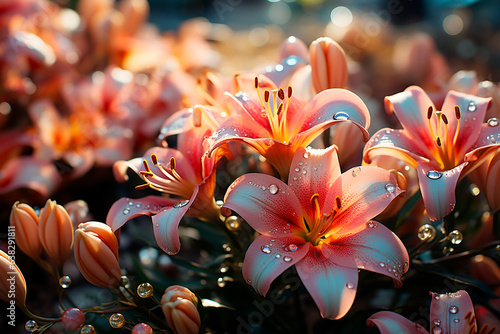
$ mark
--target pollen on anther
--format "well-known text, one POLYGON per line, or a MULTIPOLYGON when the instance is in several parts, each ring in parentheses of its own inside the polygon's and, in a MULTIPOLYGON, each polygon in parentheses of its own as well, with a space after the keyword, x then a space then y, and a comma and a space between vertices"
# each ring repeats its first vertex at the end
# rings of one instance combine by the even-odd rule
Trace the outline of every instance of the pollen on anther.
POLYGON ((461 114, 459 106, 455 106, 455 115, 457 120, 459 120, 461 116, 461 114))
POLYGON ((139 185, 134 188, 137 190, 142 190, 148 188, 149 188, 149 184, 147 183, 145 184, 139 185))
POLYGON ((430 119, 432 115, 433 109, 432 105, 431 107, 430 105, 427 112, 427 118, 430 119))
POLYGON ((257 90, 258 86, 258 77, 255 77, 255 87, 257 90))
POLYGON ((154 165, 157 165, 158 164, 158 160, 156 155, 154 154, 152 154, 151 157, 151 159, 154 165))
POLYGON ((448 124, 448 120, 445 114, 441 114, 441 117, 444 123, 447 124, 448 124))
POLYGON ((335 196, 337 197, 335 198, 337 207, 339 210, 341 207, 341 200, 339 196, 335 196))
POLYGON ((176 162, 174 157, 171 157, 170 162, 170 166, 171 170, 177 169, 176 168, 176 162))
POLYGON ((281 103, 278 108, 277 113, 277 115, 280 115, 283 109, 283 103, 281 103))
POLYGON ((440 146, 441 146, 441 141, 439 137, 437 137, 436 140, 437 145, 440 146))
POLYGON ((146 160, 143 160, 143 163, 145 168, 147 172, 150 172, 151 171, 148 164, 146 160))
POLYGON ((269 101, 270 96, 270 92, 266 90, 264 93, 264 99, 266 103, 269 101))
POLYGON ((289 99, 292 95, 292 87, 290 86, 288 86, 288 90, 287 93, 289 99))
POLYGON ((278 97, 282 100, 284 100, 285 97, 284 92, 282 88, 281 87, 278 91, 278 97))

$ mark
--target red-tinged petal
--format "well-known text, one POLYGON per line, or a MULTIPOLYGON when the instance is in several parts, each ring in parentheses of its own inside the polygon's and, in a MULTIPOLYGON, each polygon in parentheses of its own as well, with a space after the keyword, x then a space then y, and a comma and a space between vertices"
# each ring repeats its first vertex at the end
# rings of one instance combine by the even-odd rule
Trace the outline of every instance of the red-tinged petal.
POLYGON ((500 121, 497 119, 491 119, 486 123, 482 124, 481 128, 475 130, 479 133, 476 143, 471 147, 465 155, 465 161, 474 161, 474 165, 476 160, 483 160, 486 156, 486 154, 492 153, 496 150, 500 148, 500 121))
POLYGON ((454 293, 446 294, 442 294, 432 293, 431 311, 430 312, 431 333, 437 333, 437 328, 441 328, 443 333, 450 334, 474 333, 477 331, 473 305, 467 291, 461 290, 454 293))
POLYGON ((335 209, 337 212, 330 229, 330 233, 339 234, 349 234, 353 231, 363 227, 365 223, 383 211, 402 191, 397 185, 397 181, 395 176, 387 170, 373 166, 353 167, 341 175, 330 188, 322 210, 325 214, 335 209))
POLYGON ((180 242, 178 232, 178 226, 182 218, 187 212, 195 200, 198 194, 199 187, 196 186, 192 196, 189 200, 185 200, 177 201, 173 206, 164 208, 162 211, 152 217, 153 228, 156 241, 159 247, 168 254, 177 254, 180 249, 180 242))
POLYGON ((276 237, 285 237, 290 235, 299 233, 306 230, 304 225, 301 204, 290 187, 280 180, 268 175, 262 174, 247 174, 240 177, 230 186, 228 191, 225 196, 225 200, 223 208, 228 208, 238 213, 253 228, 260 233, 266 235, 276 237))
MULTIPOLYGON (((233 109, 238 111, 240 116, 244 119, 246 126, 248 122, 257 124, 271 134, 271 128, 267 117, 263 117, 262 114, 263 107, 260 101, 255 88, 254 87, 255 95, 247 92, 241 91, 231 96, 232 97, 233 109)), ((264 90, 260 90, 261 97, 263 100, 264 90)))
POLYGON ((179 134, 194 126, 191 120, 193 116, 192 108, 185 108, 174 113, 168 118, 164 122, 161 127, 159 138, 163 139, 169 136, 179 134))
MULTIPOLYGON (((402 333, 409 334, 430 334, 420 324, 414 323, 402 316, 396 313, 387 311, 382 311, 374 314, 369 318, 367 320, 367 326, 370 327, 376 326, 379 330, 381 334, 398 334, 402 333)), ((447 332, 443 332, 447 334, 447 332)))
POLYGON ((303 283, 313 299, 321 313, 322 317, 330 319, 340 319, 347 313, 353 304, 356 293, 358 281, 358 270, 341 266, 330 261, 328 256, 324 254, 316 247, 310 246, 307 254, 300 262, 296 263, 297 272, 303 283))
POLYGON ((288 132, 297 134, 318 126, 322 126, 323 123, 330 123, 333 119, 333 123, 349 120, 358 126, 363 133, 364 141, 369 139, 368 129, 370 124, 370 114, 365 104, 356 94, 344 89, 328 89, 319 93, 309 102, 301 108, 289 108, 287 113, 288 125, 287 124, 288 132))
POLYGON ((330 187, 341 174, 338 158, 336 146, 332 146, 327 149, 322 150, 308 149, 301 147, 298 148, 294 156, 290 169, 288 184, 299 200, 305 215, 309 217, 308 221, 313 221, 313 206, 311 202, 311 196, 318 193, 319 206, 322 208, 330 187))
POLYGON ((189 130, 178 135, 177 150, 183 153, 186 159, 186 163, 190 165, 199 182, 206 176, 203 175, 202 158, 206 150, 203 144, 204 140, 210 136, 212 132, 208 126, 204 125, 198 127, 194 127, 189 130))
POLYGON ((408 132, 408 136, 422 142, 423 145, 427 146, 434 145, 433 141, 434 137, 431 134, 427 116, 428 108, 432 107, 435 112, 436 109, 433 103, 426 93, 419 86, 410 86, 404 91, 385 98, 385 103, 386 111, 390 113, 394 112, 404 129, 408 132))
POLYGON ((277 238, 261 235, 255 239, 246 252, 242 271, 243 276, 247 283, 251 284, 257 292, 265 296, 267 293, 272 282, 277 277, 287 269, 298 262, 307 254, 309 247, 309 243, 305 243, 304 239, 294 236, 277 238), (291 252, 289 245, 294 245, 291 252))
POLYGON ((454 91, 449 91, 443 104, 442 111, 447 114, 448 124, 447 128, 449 145, 454 144, 454 149, 457 153, 459 159, 468 152, 478 139, 480 135, 480 129, 490 102, 492 98, 484 98, 454 91), (455 134, 458 122, 455 115, 455 108, 457 105, 460 110, 460 129, 455 143, 451 142, 455 134))
POLYGON ((6 193, 18 189, 25 188, 33 190, 39 193, 41 196, 46 197, 53 193, 60 183, 61 179, 57 170, 53 164, 31 157, 21 157, 9 160, 0 172, 0 194, 6 193))
POLYGON ((405 247, 399 239, 392 231, 382 224, 375 221, 370 221, 364 225, 362 230, 356 232, 350 235, 347 234, 339 237, 333 236, 321 246, 325 256, 335 263, 342 266, 354 269, 363 269, 385 275, 393 279, 396 286, 400 287, 402 284, 400 278, 408 269, 409 265, 409 259, 407 251, 405 247))
POLYGON ((429 159, 434 160, 433 156, 428 147, 420 140, 415 140, 407 130, 396 130, 385 128, 376 132, 366 144, 363 151, 364 161, 370 164, 374 156, 390 156, 405 161, 412 166, 416 166, 419 161, 429 161, 429 159))
POLYGON ((453 211, 456 202, 455 193, 456 186, 462 171, 467 164, 467 161, 450 170, 444 171, 443 172, 435 170, 429 164, 419 163, 416 168, 423 200, 427 214, 432 221, 440 220, 453 211))
POLYGON ((145 215, 150 216, 155 215, 162 211, 166 207, 171 207, 180 200, 178 199, 166 198, 159 196, 147 196, 139 199, 122 198, 116 201, 111 207, 106 218, 106 224, 110 226, 114 232, 121 228, 126 222, 136 217, 145 215))

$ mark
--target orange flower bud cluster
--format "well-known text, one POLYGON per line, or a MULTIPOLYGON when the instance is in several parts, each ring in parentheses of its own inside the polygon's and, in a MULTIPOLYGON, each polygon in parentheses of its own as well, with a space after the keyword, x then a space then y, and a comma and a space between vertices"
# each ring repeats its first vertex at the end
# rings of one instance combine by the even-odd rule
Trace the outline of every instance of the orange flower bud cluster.
POLYGON ((201 318, 197 308, 198 299, 190 290, 182 286, 174 285, 166 289, 164 294, 161 299, 162 309, 169 325, 176 334, 194 334, 198 333, 201 325, 201 318))

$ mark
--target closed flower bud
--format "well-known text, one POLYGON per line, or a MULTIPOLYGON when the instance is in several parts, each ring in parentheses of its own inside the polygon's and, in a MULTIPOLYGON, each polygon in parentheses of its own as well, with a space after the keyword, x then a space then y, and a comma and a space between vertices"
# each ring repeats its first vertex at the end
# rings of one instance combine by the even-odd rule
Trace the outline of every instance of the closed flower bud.
POLYGON ((342 88, 346 86, 348 77, 348 72, 346 56, 342 48, 338 43, 327 37, 322 37, 312 42, 309 49, 310 53, 311 75, 314 88, 317 93, 330 88, 342 88))
POLYGON ((15 227, 15 235, 16 245, 27 255, 31 258, 36 261, 40 259, 42 250, 42 245, 40 240, 38 231, 39 219, 36 213, 32 207, 24 203, 16 202, 12 207, 10 218, 10 225, 15 227))
POLYGON ((26 295, 27 292, 26 287, 26 283, 23 275, 15 263, 11 261, 10 257, 4 252, 0 250, 0 299, 10 304, 13 299, 18 307, 25 307, 26 295))
POLYGON ((98 222, 88 222, 79 225, 75 233, 75 239, 74 254, 76 263, 81 273, 90 283, 103 288, 116 288, 120 285, 121 271, 119 264, 118 251, 118 240, 108 225, 98 222))
POLYGON ((39 218, 39 237, 44 249, 50 258, 54 261, 58 268, 62 268, 63 265, 70 253, 73 245, 73 227, 72 222, 66 210, 63 206, 56 204, 56 202, 49 199, 43 209, 41 210, 39 218))
POLYGON ((201 319, 197 307, 198 299, 190 290, 182 286, 174 285, 166 289, 164 294, 161 299, 162 309, 169 325, 173 330, 175 334, 194 334, 198 333, 201 325, 201 319))

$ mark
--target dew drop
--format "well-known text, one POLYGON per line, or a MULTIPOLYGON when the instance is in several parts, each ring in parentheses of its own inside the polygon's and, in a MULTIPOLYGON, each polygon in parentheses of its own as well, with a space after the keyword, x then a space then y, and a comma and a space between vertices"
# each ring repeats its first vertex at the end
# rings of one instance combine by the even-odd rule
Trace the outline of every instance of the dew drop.
POLYGON ((96 334, 95 329, 92 325, 88 324, 81 328, 80 334, 96 334))
POLYGON ((393 184, 389 183, 385 185, 385 189, 390 193, 393 193, 396 189, 396 188, 393 184))
POLYGON ((278 259, 282 257, 281 256, 280 254, 276 254, 275 257, 276 258, 278 259))
POLYGON ((294 244, 290 244, 289 246, 288 244, 287 250, 293 252, 295 252, 298 248, 298 246, 294 244))
POLYGON ((298 167, 296 167, 295 170, 295 172, 300 172, 300 168, 298 167))
POLYGON ((133 205, 133 202, 129 202, 128 205, 131 206, 133 205))
POLYGON ((302 174, 305 174, 303 175, 307 174, 307 170, 304 169, 302 172, 302 174))
POLYGON ((300 160, 298 163, 299 166, 302 166, 303 164, 302 160, 301 162, 300 160))
POLYGON ((333 119, 336 120, 348 120, 350 115, 345 112, 340 111, 335 114, 334 113, 333 119))
POLYGON ((425 224, 419 228, 417 235, 420 240, 429 240, 429 241, 434 238, 436 234, 436 230, 435 229, 432 225, 428 224, 425 224))
POLYGON ((460 321, 460 319, 459 318, 455 318, 453 321, 456 323, 459 323, 460 321))
POLYGON ((123 212, 124 216, 125 215, 129 214, 130 210, 128 209, 124 209, 123 212))
POLYGON ((432 331, 433 334, 440 334, 442 333, 442 329, 439 327, 434 327, 432 331))
POLYGON ((135 205, 137 206, 135 207, 140 208, 141 206, 141 204, 139 203, 135 205))
POLYGON ((247 279, 247 283, 250 284, 253 282, 249 279, 247 279))
POLYGON ((236 216, 230 216, 226 218, 225 223, 226 226, 229 231, 235 231, 239 229, 241 224, 240 223, 240 219, 236 216))
POLYGON ((499 120, 496 118, 490 118, 487 122, 489 126, 494 127, 495 127, 499 125, 499 120))
POLYGON ((226 282, 223 277, 219 277, 217 281, 217 285, 221 288, 225 287, 226 286, 226 282))
POLYGON ((185 200, 178 202, 173 205, 174 208, 180 208, 186 206, 189 202, 189 200, 185 200))
POLYGON ((276 185, 273 184, 269 186, 269 192, 274 195, 274 194, 278 193, 279 189, 276 185))
POLYGON ((124 323, 125 323, 125 319, 123 315, 119 313, 115 313, 110 316, 109 321, 110 326, 114 328, 119 328, 123 327, 124 323))
POLYGON ((379 265, 379 266, 383 268, 384 266, 385 268, 385 263, 384 262, 380 262, 379 265))
POLYGON ((467 110, 471 112, 475 112, 477 109, 477 107, 474 101, 470 101, 469 105, 468 106, 467 110))
POLYGON ((286 256, 283 258, 285 262, 289 262, 293 259, 291 257, 287 256, 286 256))
POLYGON ((451 243, 457 245, 461 243, 463 239, 463 236, 461 232, 457 230, 453 230, 453 231, 449 233, 448 238, 450 239, 451 243))
POLYGON ((353 289, 354 288, 354 284, 352 282, 348 282, 346 285, 347 288, 349 289, 353 289))
POLYGON ((355 168, 352 170, 352 176, 355 177, 356 177, 361 170, 361 168, 359 167, 355 168))
POLYGON ((426 173, 427 177, 432 180, 436 180, 442 177, 443 173, 435 170, 431 170, 426 173))
POLYGON ((26 331, 31 333, 36 331, 38 327, 38 325, 33 319, 29 320, 25 323, 25 327, 26 331))
POLYGON ((59 283, 62 288, 65 289, 69 287, 71 285, 72 281, 70 277, 70 276, 65 275, 67 276, 64 276, 59 279, 59 283))
POLYGON ((452 305, 451 307, 450 305, 449 311, 451 314, 455 314, 458 313, 459 309, 458 311, 458 307, 452 305))
POLYGON ((441 321, 439 319, 435 319, 434 318, 433 323, 435 326, 440 326, 441 325, 441 321))
POLYGON ((149 283, 141 283, 137 288, 137 293, 140 298, 148 298, 152 295, 154 290, 153 286, 149 283))
POLYGON ((307 152, 306 151, 303 155, 303 156, 305 159, 309 158, 309 153, 307 152))
POLYGON ((374 228, 378 226, 379 225, 375 222, 373 221, 369 221, 371 222, 368 222, 367 226, 370 228, 374 228))
POLYGON ((267 254, 271 253, 271 249, 270 249, 269 245, 265 245, 261 247, 262 252, 267 254))

